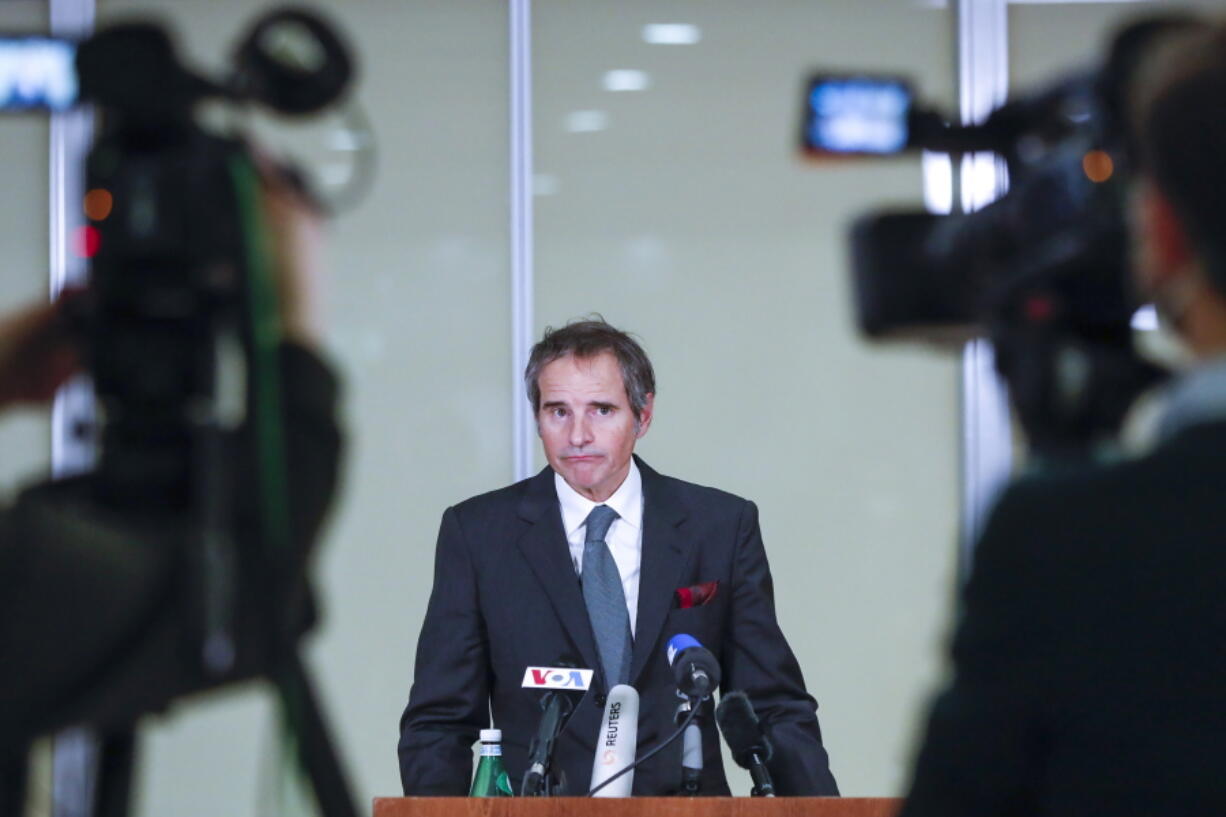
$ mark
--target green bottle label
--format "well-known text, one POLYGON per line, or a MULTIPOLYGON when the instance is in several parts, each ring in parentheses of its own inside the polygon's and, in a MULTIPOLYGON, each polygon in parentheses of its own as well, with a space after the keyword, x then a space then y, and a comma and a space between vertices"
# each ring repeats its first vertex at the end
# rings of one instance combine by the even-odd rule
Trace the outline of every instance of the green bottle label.
POLYGON ((477 797, 494 797, 513 796, 510 780, 499 756, 483 756, 479 762, 470 791, 470 796, 477 797))

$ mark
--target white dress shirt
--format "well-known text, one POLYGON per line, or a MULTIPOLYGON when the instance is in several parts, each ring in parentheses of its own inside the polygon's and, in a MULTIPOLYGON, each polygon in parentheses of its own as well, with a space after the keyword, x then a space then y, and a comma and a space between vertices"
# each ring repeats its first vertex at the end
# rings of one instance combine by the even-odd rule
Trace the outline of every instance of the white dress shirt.
POLYGON ((641 560, 643 501, 641 474, 632 459, 628 475, 612 496, 602 503, 596 503, 579 494, 555 471, 555 486, 559 501, 563 525, 576 573, 581 574, 586 531, 586 520, 592 509, 601 504, 607 505, 618 513, 606 536, 606 541, 619 571, 628 610, 631 633, 635 633, 641 560))

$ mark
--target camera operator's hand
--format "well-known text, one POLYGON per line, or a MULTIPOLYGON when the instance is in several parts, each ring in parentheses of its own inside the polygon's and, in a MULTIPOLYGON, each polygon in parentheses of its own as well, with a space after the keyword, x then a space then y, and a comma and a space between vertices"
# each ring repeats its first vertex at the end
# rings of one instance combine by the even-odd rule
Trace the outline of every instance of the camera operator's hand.
POLYGON ((318 346, 322 331, 321 307, 323 218, 317 208, 310 203, 308 195, 295 186, 284 173, 263 160, 257 160, 262 170, 264 208, 271 236, 274 269, 283 337, 309 347, 318 346))
POLYGON ((65 299, 52 303, 39 303, 0 317, 0 408, 19 403, 41 403, 50 400, 61 385, 80 368, 80 357, 67 321, 60 310, 65 299))

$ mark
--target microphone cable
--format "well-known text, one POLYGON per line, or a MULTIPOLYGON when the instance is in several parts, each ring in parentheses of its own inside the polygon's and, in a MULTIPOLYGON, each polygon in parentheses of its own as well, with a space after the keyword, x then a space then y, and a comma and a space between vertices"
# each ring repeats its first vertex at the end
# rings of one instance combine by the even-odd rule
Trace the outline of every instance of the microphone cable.
POLYGON ((588 792, 586 796, 590 797, 600 790, 658 753, 680 737, 695 718, 705 697, 692 704, 689 714, 671 735, 661 743, 651 749, 631 764, 615 773, 588 792))

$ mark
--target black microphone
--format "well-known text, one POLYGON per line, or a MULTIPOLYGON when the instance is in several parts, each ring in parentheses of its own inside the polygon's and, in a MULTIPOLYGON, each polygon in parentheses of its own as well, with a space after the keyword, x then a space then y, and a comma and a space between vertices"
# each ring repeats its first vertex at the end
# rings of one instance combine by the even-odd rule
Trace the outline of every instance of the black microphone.
POLYGON ((719 683, 721 678, 720 666, 714 655, 691 636, 684 634, 679 634, 672 637, 667 644, 667 653, 669 664, 673 669, 679 691, 688 697, 706 698, 719 683))
POLYGON ((528 767, 521 784, 520 796, 561 795, 565 780, 555 781, 550 776, 554 746, 557 738, 574 708, 573 693, 587 691, 593 671, 577 669, 563 657, 554 667, 530 667, 526 670, 523 684, 524 688, 542 688, 547 690, 539 702, 543 711, 536 735, 529 746, 528 767))
POLYGON ((775 790, 766 764, 773 756, 773 747, 763 731, 749 699, 743 692, 735 691, 723 695, 715 711, 716 722, 728 745, 734 760, 738 765, 750 771, 754 786, 751 792, 752 796, 775 796, 775 790))

